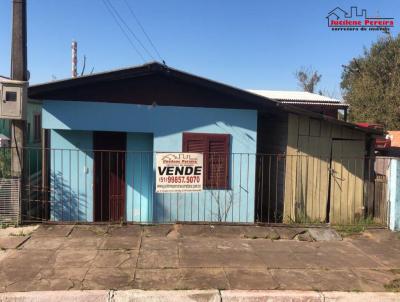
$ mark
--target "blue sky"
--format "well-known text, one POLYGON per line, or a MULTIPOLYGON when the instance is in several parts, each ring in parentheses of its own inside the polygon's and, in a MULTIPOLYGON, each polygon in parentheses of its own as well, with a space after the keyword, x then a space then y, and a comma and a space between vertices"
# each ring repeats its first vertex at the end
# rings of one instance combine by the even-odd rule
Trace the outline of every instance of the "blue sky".
MULTIPOLYGON (((398 34, 400 26, 400 1, 393 0, 367 1, 324 1, 210 0, 128 0, 143 25, 169 66, 180 69, 242 88, 288 90, 299 89, 293 73, 302 66, 311 66, 322 74, 322 80, 318 88, 340 97, 340 78, 343 64, 362 53, 381 34, 374 32, 332 32, 327 27, 326 14, 337 6, 347 9, 354 5, 367 9, 369 16, 395 17, 395 27, 392 33, 398 34)), ((28 63, 31 74, 31 84, 69 77, 71 61, 70 44, 73 39, 78 41, 80 64, 84 53, 87 57, 87 71, 94 67, 95 72, 142 64, 143 60, 137 55, 112 18, 101 0, 28 0, 28 63)), ((9 76, 11 32, 11 0, 0 0, 0 74, 9 76)), ((128 10, 123 0, 110 0, 143 42, 147 42, 128 10)), ((145 44, 150 51, 150 44, 145 44)))

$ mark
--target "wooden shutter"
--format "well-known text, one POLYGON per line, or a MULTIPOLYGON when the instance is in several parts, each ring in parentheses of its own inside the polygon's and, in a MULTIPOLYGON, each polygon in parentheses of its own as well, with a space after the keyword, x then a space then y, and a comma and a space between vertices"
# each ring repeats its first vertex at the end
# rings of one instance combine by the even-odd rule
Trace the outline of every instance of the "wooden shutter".
POLYGON ((205 153, 209 152, 208 151, 207 142, 207 135, 200 134, 194 133, 183 133, 183 152, 205 153))
POLYGON ((226 134, 214 134, 192 133, 183 133, 183 152, 194 152, 203 153, 204 159, 203 165, 204 167, 204 183, 205 187, 215 189, 228 189, 229 185, 229 151, 230 137, 226 134))
POLYGON ((209 150, 208 159, 208 171, 207 176, 208 178, 206 182, 208 187, 212 188, 221 189, 228 189, 228 179, 229 175, 228 170, 229 135, 214 134, 210 134, 208 138, 208 146, 209 150))

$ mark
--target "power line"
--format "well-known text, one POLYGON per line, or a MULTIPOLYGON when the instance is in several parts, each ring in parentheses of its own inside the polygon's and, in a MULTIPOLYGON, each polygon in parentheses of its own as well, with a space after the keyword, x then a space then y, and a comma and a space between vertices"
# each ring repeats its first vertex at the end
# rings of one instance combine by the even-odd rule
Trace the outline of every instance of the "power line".
POLYGON ((150 44, 160 60, 160 61, 164 61, 160 54, 158 50, 155 46, 150 37, 145 30, 135 13, 134 13, 132 8, 128 1, 129 0, 124 0, 125 3, 134 19, 141 29, 143 33, 147 39, 149 43, 150 44))
POLYGON ((106 0, 109 5, 119 19, 125 26, 127 29, 135 39, 140 45, 143 49, 150 57, 151 59, 155 61, 155 59, 154 57, 143 44, 133 31, 131 28, 125 21, 115 8, 110 1, 111 0, 106 0))
POLYGON ((113 12, 108 5, 106 1, 107 0, 102 0, 108 11, 114 20, 117 24, 120 29, 129 42, 132 47, 138 55, 139 55, 143 62, 146 62, 145 58, 143 56, 134 44, 132 40, 128 34, 122 26, 113 12))

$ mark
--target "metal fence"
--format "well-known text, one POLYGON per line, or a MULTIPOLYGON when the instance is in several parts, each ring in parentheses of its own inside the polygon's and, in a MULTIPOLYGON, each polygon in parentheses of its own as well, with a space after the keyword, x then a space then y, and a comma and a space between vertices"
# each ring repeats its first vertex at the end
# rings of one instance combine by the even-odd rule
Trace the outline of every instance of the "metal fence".
POLYGON ((21 194, 22 198, 21 210, 23 221, 169 223, 178 222, 239 223, 354 224, 360 223, 386 225, 388 214, 388 175, 391 159, 382 157, 360 158, 325 158, 302 155, 280 155, 237 153, 214 153, 204 154, 203 188, 200 192, 156 193, 156 152, 146 152, 26 148, 24 152, 25 164, 25 176, 21 194))
POLYGON ((0 148, 0 225, 16 224, 20 224, 20 195, 21 191, 20 184, 20 178, 16 177, 12 177, 11 172, 11 150, 8 148, 0 148))
POLYGON ((20 178, 0 178, 0 224, 3 225, 14 224, 16 225, 20 223, 20 178))

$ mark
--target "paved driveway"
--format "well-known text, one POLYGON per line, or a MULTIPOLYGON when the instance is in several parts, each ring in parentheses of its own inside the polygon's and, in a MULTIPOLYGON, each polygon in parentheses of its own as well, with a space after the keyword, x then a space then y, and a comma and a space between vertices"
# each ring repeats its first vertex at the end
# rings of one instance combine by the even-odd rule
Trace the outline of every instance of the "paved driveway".
POLYGON ((130 225, 126 226, 84 225, 42 225, 29 236, 9 236, 0 238, 0 246, 3 250, 0 260, 0 291, 68 290, 73 289, 234 289, 289 289, 331 291, 384 291, 399 287, 400 271, 400 239, 398 235, 385 230, 371 230, 362 235, 340 241, 307 242, 293 239, 311 240, 302 229, 228 226, 171 225, 149 226, 130 225))

